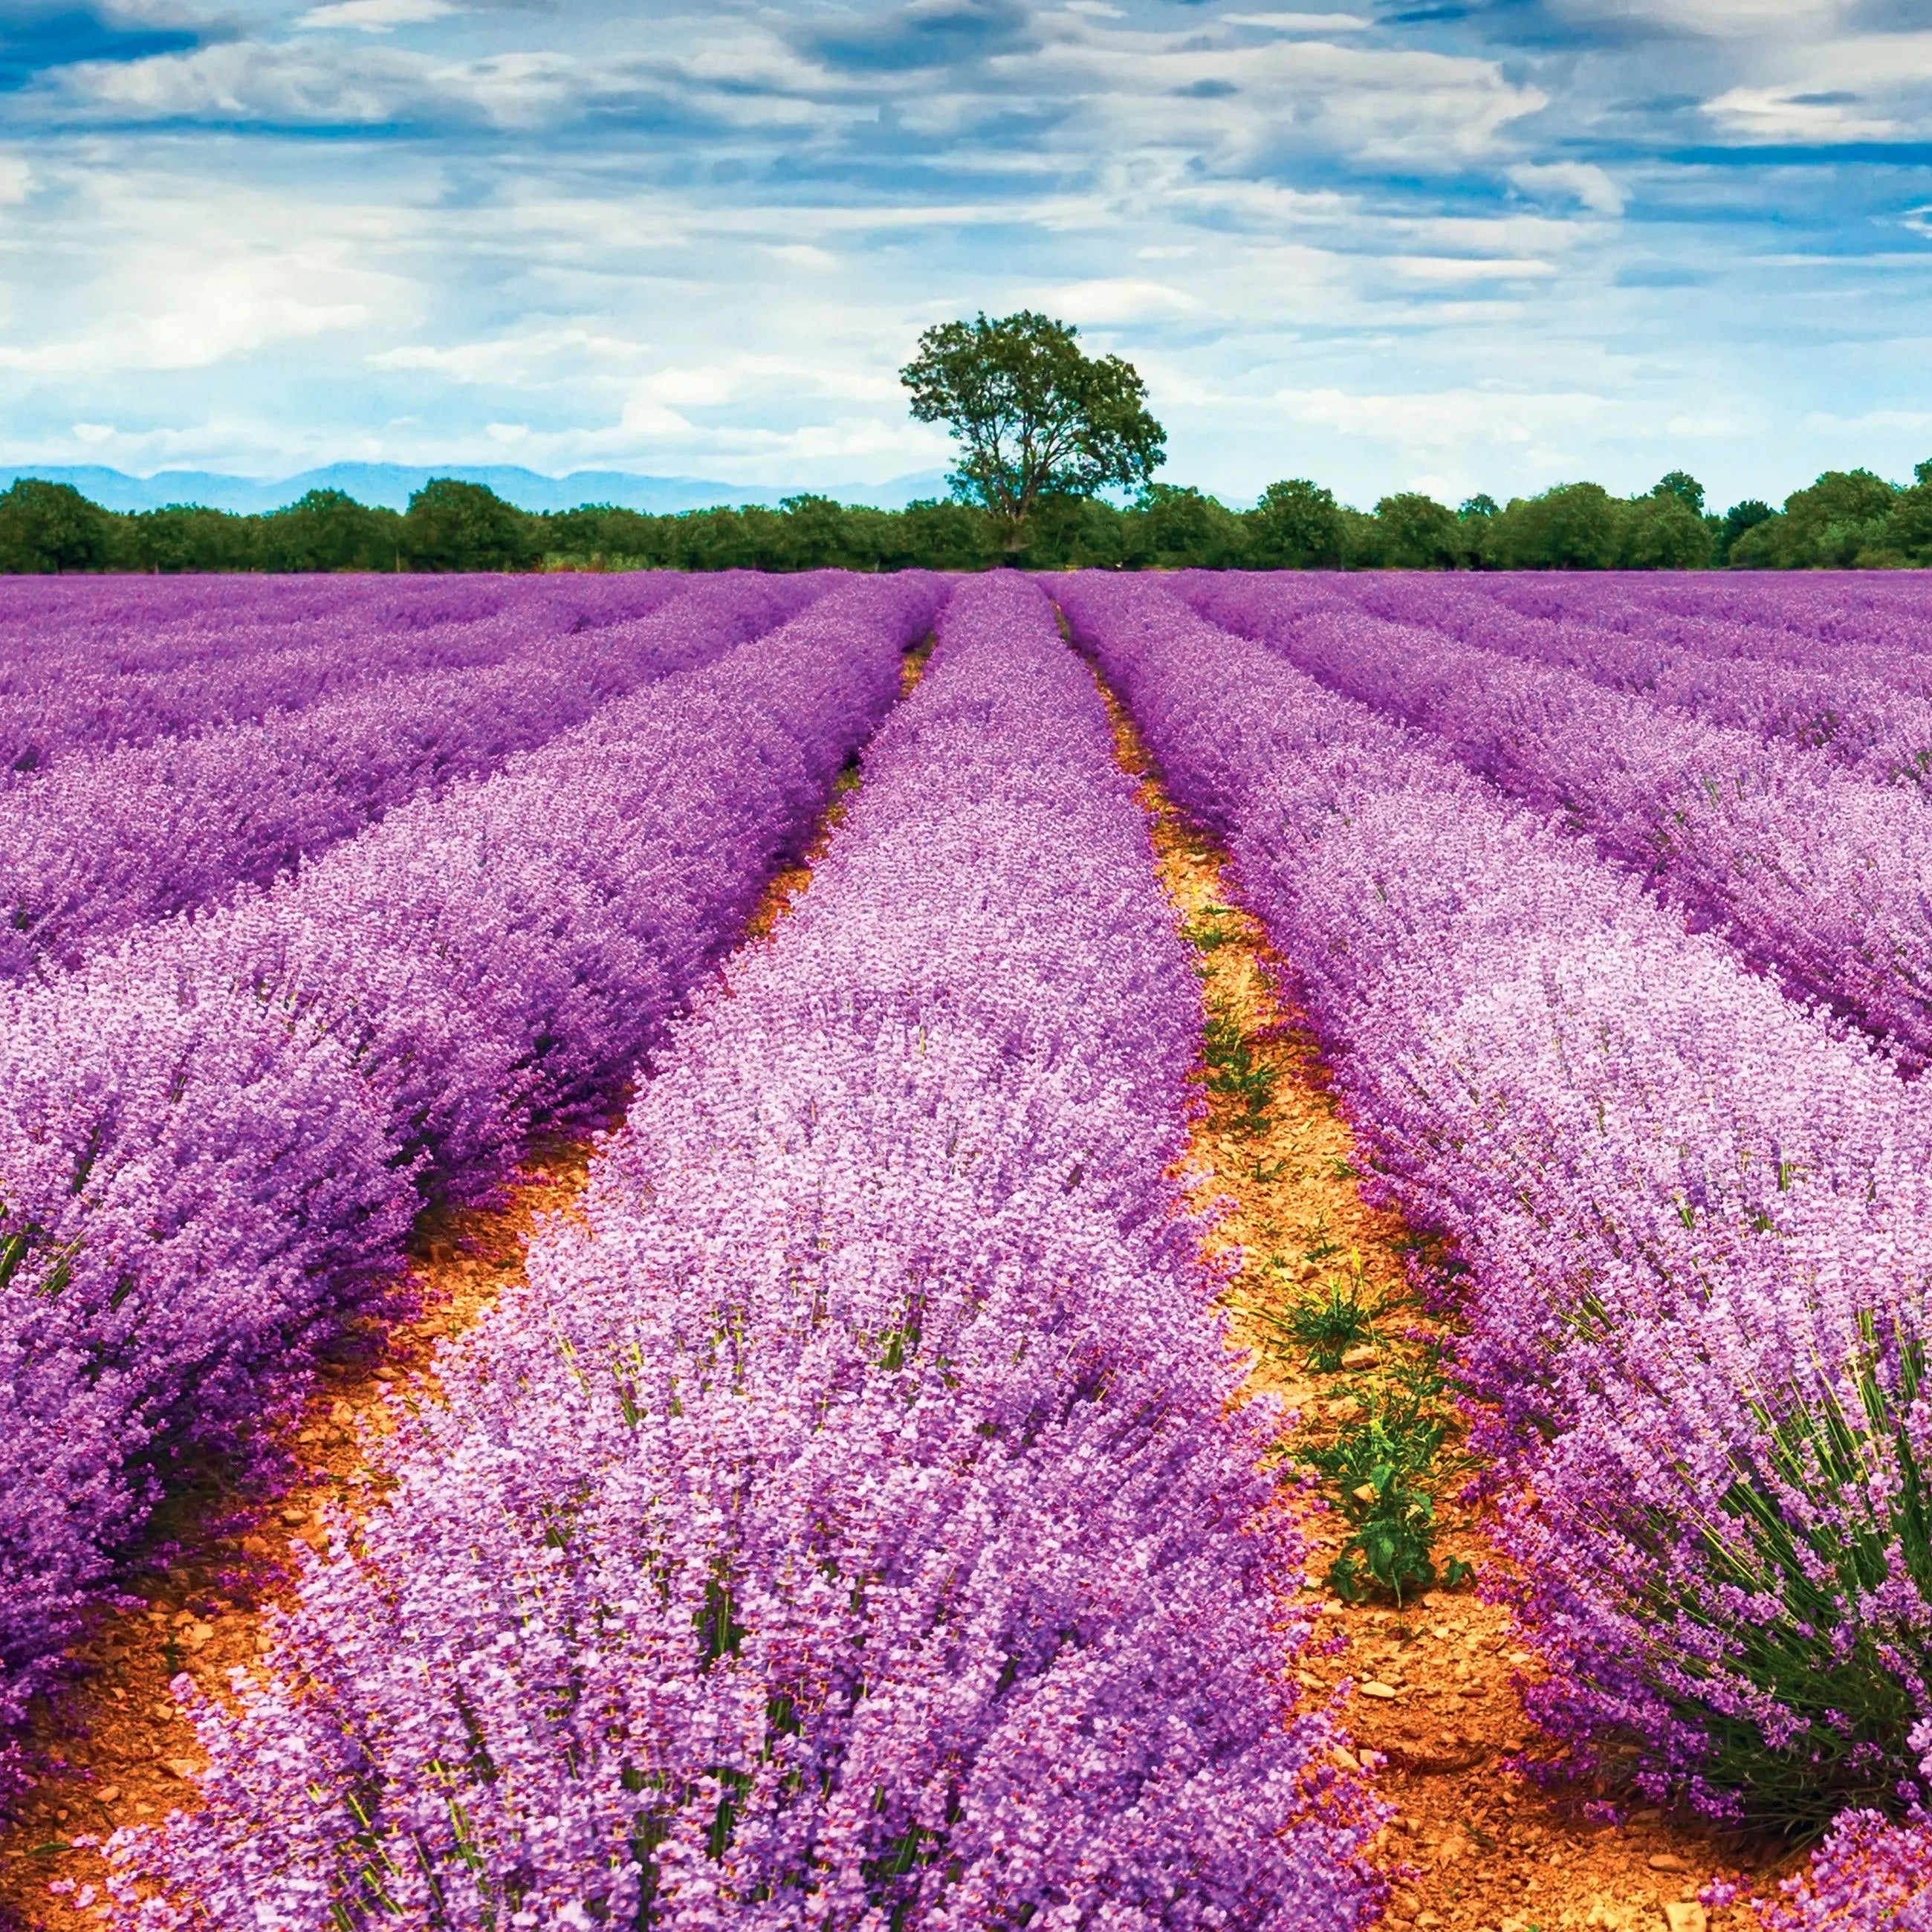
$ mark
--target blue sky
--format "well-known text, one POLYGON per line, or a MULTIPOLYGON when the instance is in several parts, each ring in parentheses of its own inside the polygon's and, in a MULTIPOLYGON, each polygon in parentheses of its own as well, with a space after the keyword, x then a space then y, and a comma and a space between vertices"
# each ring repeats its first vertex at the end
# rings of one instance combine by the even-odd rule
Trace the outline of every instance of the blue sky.
POLYGON ((1932 0, 1398 0, 1293 11, 1263 0, 919 0, 913 5, 712 3, 699 10, 574 0, 0 2, 0 460, 284 472, 336 458, 616 468, 801 487, 883 479, 944 462, 944 436, 908 421, 895 373, 925 324, 974 310, 1043 307, 1138 364, 1171 436, 1168 476, 1242 499, 1280 476, 1312 475, 1359 502, 1399 488, 1506 494, 1585 476, 1630 490, 1682 464, 1720 500, 1783 494, 1830 464, 1906 476, 1932 440, 1932 0))

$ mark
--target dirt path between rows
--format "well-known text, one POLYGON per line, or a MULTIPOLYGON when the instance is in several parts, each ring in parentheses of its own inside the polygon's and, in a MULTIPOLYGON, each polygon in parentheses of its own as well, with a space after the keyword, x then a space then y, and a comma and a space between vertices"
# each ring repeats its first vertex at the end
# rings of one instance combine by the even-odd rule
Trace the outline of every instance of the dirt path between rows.
MULTIPOLYGON (((1378 1852, 1396 1885, 1387 1924, 1456 1932, 1700 1932, 1748 1923, 1742 1913, 1706 1912, 1694 1896, 1709 1879, 1738 1875, 1738 1852, 1701 1829, 1641 1810, 1621 1825, 1594 1822, 1585 1814, 1590 1791, 1549 1792, 1509 1768, 1510 1754, 1548 1745, 1526 1716, 1515 1684, 1538 1666, 1512 1636, 1508 1616, 1471 1586, 1432 1590, 1398 1609, 1385 1592, 1348 1605, 1324 1582, 1310 1590, 1322 1601, 1317 1643, 1298 1672, 1305 1688, 1323 1698, 1343 1678, 1355 1685, 1348 1715, 1358 1749, 1383 1754, 1378 1786, 1400 1811, 1378 1852)), ((1207 1175, 1196 1204, 1224 1204, 1214 1240, 1244 1256, 1229 1298, 1238 1341, 1253 1352, 1249 1387, 1276 1394, 1299 1415, 1283 1441, 1289 1457, 1326 1445, 1373 1410, 1390 1376, 1423 1353, 1431 1324, 1407 1297, 1398 1216, 1364 1206, 1358 1189, 1355 1146, 1305 1020, 1282 994, 1286 981, 1258 922, 1238 908, 1224 871, 1226 855, 1173 806, 1124 712, 1109 699, 1123 764, 1142 778, 1161 877, 1195 945, 1210 1011, 1239 1028, 1242 1046, 1273 1086, 1264 1126, 1239 1097, 1215 1095, 1193 1136, 1193 1159, 1207 1175), (1318 1373, 1277 1325, 1292 1307, 1334 1282, 1385 1310, 1347 1367, 1318 1373)), ((1436 1561, 1496 1565, 1480 1520, 1452 1501, 1460 1478, 1438 1498, 1436 1561)), ((1333 1511, 1312 1516, 1311 1575, 1324 1577, 1350 1527, 1333 1511)), ((1761 1890, 1772 1874, 1748 1874, 1761 1890)))

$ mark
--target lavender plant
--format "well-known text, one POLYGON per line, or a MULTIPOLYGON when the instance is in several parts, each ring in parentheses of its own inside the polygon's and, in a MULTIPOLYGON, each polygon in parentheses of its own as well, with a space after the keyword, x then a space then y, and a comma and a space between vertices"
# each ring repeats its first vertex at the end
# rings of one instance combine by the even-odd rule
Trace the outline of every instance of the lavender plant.
POLYGON ((64 757, 250 722, 410 671, 472 668, 501 662, 539 640, 646 616, 682 592, 683 579, 647 576, 624 578, 320 580, 305 586, 255 578, 176 579, 144 585, 142 579, 70 578, 0 586, 0 772, 11 777, 43 772, 64 757))
POLYGON ((1351 579, 1347 593, 1379 617, 1444 632, 1466 644, 1538 664, 1578 671, 1595 682, 1725 725, 1819 748, 1834 763, 1880 782, 1924 784, 1932 766, 1932 658, 1892 648, 1834 644, 1807 636, 1648 608, 1632 599, 1616 580, 1575 589, 1556 615, 1526 616, 1497 596, 1447 580, 1351 579))
POLYGON ((1519 1611, 1552 1666, 1530 1706, 1577 1754, 1651 1796, 1811 1829, 1848 1801, 1897 1804, 1925 1780, 1932 1636, 1920 1497, 1928 1411, 1918 1378, 1932 1245, 1932 1139, 1915 1088, 1869 1050, 1744 970, 1712 935, 1691 935, 1625 874, 1453 764, 1432 741, 1326 691, 1271 652, 1207 625, 1159 586, 1082 576, 1061 588, 1062 606, 1126 698, 1181 802, 1230 842, 1247 899, 1294 966, 1373 1171, 1417 1225, 1444 1232, 1468 1274, 1456 1370, 1474 1398, 1475 1441, 1500 1457, 1505 1546, 1524 1567, 1519 1611))
POLYGON ((1376 1916, 1381 1891, 1363 1856, 1382 1816, 1285 1670, 1307 1625, 1283 1600, 1305 1552, 1258 1467, 1269 1418, 1230 1405, 1234 1369, 1171 1170, 1183 1152, 1201 1003, 1097 696, 1033 590, 998 577, 961 587, 927 678, 867 754, 864 784, 800 909, 680 1027, 596 1174, 584 1225, 554 1225, 532 1252, 528 1284, 440 1366, 448 1402, 401 1418, 390 1498, 311 1569, 265 1672, 194 1713, 212 1762, 201 1811, 116 1840, 124 1919, 147 1927, 638 1924, 656 1928, 1358 1928, 1376 1916))
POLYGON ((1851 1018, 1918 1069, 1932 1056, 1932 826, 1912 794, 1862 782, 1801 746, 1774 742, 1597 686, 1576 674, 1529 664, 1366 616, 1304 610, 1298 596, 1282 606, 1266 582, 1252 577, 1195 592, 1204 610, 1268 642, 1331 687, 1432 732, 1474 770, 1586 834, 1795 995, 1817 1000, 1851 1018))
POLYGON ((398 1255, 422 1187, 470 1196, 488 1189, 532 1126, 593 1118, 742 924, 772 868, 799 850, 839 769, 893 700, 901 650, 926 630, 943 586, 914 576, 851 581, 776 632, 603 710, 496 775, 405 807, 278 884, 208 916, 165 922, 79 973, 0 998, 0 1384, 11 1425, 0 1438, 0 1637, 8 1723, 54 1672, 76 1609, 101 1588, 184 1444, 231 1445, 398 1255))
POLYGON ((706 583, 645 620, 558 638, 540 630, 508 663, 454 673, 443 668, 396 676, 266 721, 92 756, 71 755, 47 776, 0 794, 0 972, 19 976, 81 961, 152 920, 217 900, 242 883, 263 884, 412 796, 496 770, 508 757, 581 722, 601 705, 656 678, 705 662, 794 614, 823 586, 819 580, 746 578, 706 583))

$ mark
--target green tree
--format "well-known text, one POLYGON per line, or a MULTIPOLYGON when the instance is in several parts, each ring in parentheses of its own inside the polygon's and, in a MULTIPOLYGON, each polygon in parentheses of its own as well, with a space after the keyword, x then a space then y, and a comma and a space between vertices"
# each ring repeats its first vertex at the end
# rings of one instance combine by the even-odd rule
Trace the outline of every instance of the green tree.
POLYGON ((1167 568, 1193 568, 1218 569, 1238 566, 1246 559, 1245 533, 1241 519, 1214 498, 1192 488, 1154 483, 1144 491, 1129 514, 1130 542, 1134 560, 1167 568))
POLYGON ((899 513, 903 554, 895 566, 962 571, 984 568, 998 553, 999 535, 985 512, 977 506, 952 500, 915 501, 899 513))
POLYGON ((1730 508, 1720 521, 1714 538, 1714 557, 1717 562, 1723 565, 1730 561, 1733 548, 1746 532, 1775 518, 1778 514, 1770 505, 1759 500, 1746 500, 1730 508))
POLYGON ((0 495, 0 569, 11 574, 44 574, 100 568, 106 561, 110 535, 109 515, 70 485, 22 477, 0 495))
POLYGON ((1519 569, 1606 568, 1616 564, 1618 548, 1618 506, 1601 486, 1590 482, 1557 486, 1533 498, 1514 500, 1487 523, 1482 537, 1483 560, 1496 567, 1519 569))
POLYGON ((533 566, 542 554, 538 521, 500 498, 484 485, 450 478, 434 478, 412 495, 403 520, 404 555, 415 567, 434 571, 462 572, 516 570, 533 566))
POLYGON ((1403 492, 1378 500, 1374 514, 1380 530, 1380 561, 1383 567, 1408 569, 1450 569, 1466 560, 1471 550, 1466 533, 1454 514, 1424 493, 1403 492))
POLYGON ((1117 356, 1090 358, 1078 346, 1076 328, 1030 310, 1002 318, 940 324, 922 333, 914 357, 900 372, 916 420, 946 424, 960 446, 960 462, 949 480, 963 496, 982 504, 1000 530, 1003 549, 1011 554, 1025 548, 1028 520, 1041 498, 1050 494, 1090 497, 1106 488, 1144 486, 1164 458, 1165 432, 1146 409, 1146 386, 1132 365, 1117 356))
POLYGON ((1696 485, 1695 501, 1688 491, 1666 488, 1672 479, 1667 478, 1646 496, 1636 498, 1623 507, 1618 518, 1617 562, 1618 568, 1642 570, 1706 568, 1709 566, 1712 548, 1712 534, 1701 512, 1702 489, 1696 485))
POLYGON ((782 560, 776 567, 794 570, 822 568, 846 563, 847 521, 849 512, 833 500, 814 494, 800 494, 784 499, 781 506, 784 528, 782 560))
POLYGON ((1331 491, 1306 479, 1294 478, 1274 482, 1263 492, 1255 508, 1246 514, 1250 562, 1258 568, 1339 568, 1342 563, 1344 542, 1342 514, 1331 491))
POLYGON ((624 508, 596 504, 552 514, 543 519, 545 554, 557 561, 591 569, 665 568, 670 560, 673 544, 665 527, 669 520, 624 508))
POLYGON ((1685 471, 1674 469, 1661 478, 1648 494, 1652 499, 1673 500, 1684 505, 1694 515, 1701 518, 1705 512, 1706 491, 1702 484, 1685 471))
POLYGON ((170 573, 226 573, 262 568, 262 518, 214 510, 199 505, 172 505, 122 518, 111 543, 111 567, 170 573))
POLYGON ((1794 493, 1785 500, 1781 538, 1787 568, 1852 568, 1865 550, 1882 548, 1896 491, 1890 484, 1868 470, 1861 470, 1825 472, 1809 488, 1794 493))
POLYGON ((392 510, 366 507, 340 490, 318 489, 307 492, 299 500, 260 518, 262 566, 274 571, 318 572, 392 570, 397 568, 405 539, 402 519, 392 510))
POLYGON ((1898 494, 1888 517, 1887 545, 1903 562, 1916 567, 1932 566, 1932 460, 1915 465, 1915 482, 1898 494))

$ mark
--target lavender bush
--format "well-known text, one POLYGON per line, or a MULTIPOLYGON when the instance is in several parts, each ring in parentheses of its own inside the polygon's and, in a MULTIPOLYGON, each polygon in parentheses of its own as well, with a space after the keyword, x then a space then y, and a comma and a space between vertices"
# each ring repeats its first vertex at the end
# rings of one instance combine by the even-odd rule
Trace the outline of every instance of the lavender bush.
POLYGON ((1265 640, 1328 685, 1432 732, 1474 770, 1592 837, 1600 849, 1639 870, 1660 892, 1722 932, 1743 958, 1797 995, 1826 1003, 1894 1048, 1914 1070, 1932 1059, 1932 824, 1915 794, 1862 782, 1799 746, 1774 743, 1604 688, 1574 673, 1529 664, 1368 615, 1306 610, 1256 577, 1194 590, 1195 603, 1209 616, 1265 640))
POLYGON ((997 577, 962 586, 927 679, 868 755, 865 786, 799 912, 682 1027, 596 1176, 585 1226, 553 1225, 533 1252, 528 1282, 440 1367, 448 1402, 404 1417, 389 1498, 310 1570, 264 1676, 194 1713, 212 1762, 200 1814, 116 1839, 124 1918, 149 1928, 644 1924, 676 1928, 1358 1928, 1376 1916, 1379 1887, 1362 1858, 1378 1810, 1334 1761, 1328 1716, 1299 1711, 1286 1666, 1306 1626, 1280 1602, 1305 1554, 1256 1467, 1267 1418, 1230 1407, 1234 1368, 1169 1168, 1183 1154, 1200 999, 1092 682, 1060 644, 1039 592, 997 577))
POLYGON ((1878 1812, 1855 1810, 1842 1816, 1803 1875, 1784 1882, 1776 1900, 1755 1901, 1754 1918, 1763 1932, 1932 1932, 1932 1820, 1922 1814, 1904 1825, 1892 1825, 1878 1812))
POLYGON ((1849 1800, 1889 1804, 1924 1785, 1932 1718, 1932 1560, 1926 1522, 1925 1283, 1932 1277, 1932 1134, 1918 1092, 1871 1052, 1743 969, 1712 937, 1690 934, 1634 880, 1450 761, 1433 741, 1328 692, 1268 649, 1209 626, 1157 585, 1089 574, 1056 585, 1068 616, 1129 700, 1180 801, 1230 841, 1248 898, 1292 962, 1377 1178, 1419 1223, 1443 1232, 1467 1273, 1460 1370, 1478 1399, 1478 1440, 1500 1457, 1504 1546, 1524 1566, 1519 1610, 1552 1666, 1530 1708, 1593 1765, 1660 1799, 1808 1828, 1849 1800))
POLYGON ((1644 608, 1622 594, 1616 583, 1576 588, 1555 616, 1526 616, 1481 588, 1448 579, 1399 576, 1348 580, 1347 596, 1381 618, 1444 632, 1468 645, 1580 673, 1597 683, 1690 712, 1708 722, 1817 748, 1834 762, 1882 782, 1925 783, 1932 773, 1932 658, 1870 647, 1835 646, 1810 638, 1644 608), (1766 637, 1790 640, 1794 662, 1766 646, 1766 637))
MULTIPOLYGON (((509 663, 455 673, 444 668, 395 676, 259 723, 62 760, 57 771, 0 792, 0 975, 16 978, 53 966, 71 966, 154 918, 206 904, 243 882, 266 884, 304 855, 316 854, 413 795, 494 770, 508 756, 580 722, 600 705, 656 678, 703 663, 794 613, 824 587, 822 579, 739 577, 702 584, 652 616, 562 637, 539 630, 509 663)), ((405 637, 392 663, 410 663, 405 637)))
MULTIPOLYGON (((256 719, 410 670, 454 669, 495 664, 542 640, 649 614, 681 591, 683 580, 656 575, 616 579, 444 580, 461 588, 377 591, 368 580, 325 579, 331 590, 292 598, 274 580, 244 579, 247 597, 212 590, 223 579, 172 580, 136 599, 140 612, 90 622, 98 596, 22 597, 19 579, 0 587, 0 771, 14 776, 38 772, 73 751, 139 743, 256 719), (36 616, 20 622, 22 601, 36 616)), ((88 580, 121 602, 127 580, 88 580)), ((82 580, 56 580, 65 591, 82 580)))
POLYGON ((535 1121, 563 1122, 598 1108, 741 926, 773 866, 799 849, 841 765, 892 701, 902 649, 926 631, 941 591, 934 578, 854 580, 777 632, 628 699, 485 780, 406 807, 276 886, 206 917, 166 922, 78 974, 0 997, 0 1372, 10 1426, 0 1437, 0 1652, 8 1722, 52 1670, 76 1609, 99 1588, 184 1443, 224 1442, 293 1381, 342 1309, 394 1261, 421 1184, 472 1193, 489 1184, 535 1121))

